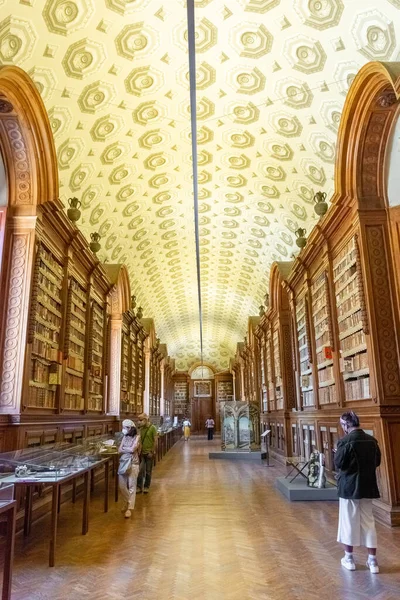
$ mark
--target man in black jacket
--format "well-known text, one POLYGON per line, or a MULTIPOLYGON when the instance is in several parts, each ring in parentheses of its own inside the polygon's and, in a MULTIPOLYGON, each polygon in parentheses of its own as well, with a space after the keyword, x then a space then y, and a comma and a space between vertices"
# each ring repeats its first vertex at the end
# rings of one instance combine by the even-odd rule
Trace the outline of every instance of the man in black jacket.
POLYGON ((343 543, 345 548, 345 555, 341 561, 342 566, 352 571, 356 568, 353 557, 353 546, 366 546, 369 552, 367 566, 372 573, 380 573, 376 557, 377 538, 372 508, 372 499, 380 497, 376 477, 376 468, 380 465, 381 455, 377 440, 360 429, 358 416, 353 411, 342 414, 340 421, 345 436, 338 442, 335 457, 335 466, 339 472, 338 481, 339 511, 338 542, 343 543))

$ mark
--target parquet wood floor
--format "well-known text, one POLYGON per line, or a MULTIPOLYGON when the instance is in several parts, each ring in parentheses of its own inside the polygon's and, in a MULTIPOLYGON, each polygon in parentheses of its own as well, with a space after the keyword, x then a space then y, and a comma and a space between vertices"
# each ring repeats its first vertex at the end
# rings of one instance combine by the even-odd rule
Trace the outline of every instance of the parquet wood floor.
POLYGON ((364 565, 364 553, 357 552, 358 571, 352 573, 343 570, 340 565, 342 550, 335 541, 337 520, 337 503, 288 503, 274 488, 274 481, 281 469, 238 463, 208 460, 208 450, 218 447, 218 439, 210 443, 200 437, 187 443, 179 442, 156 468, 149 496, 138 495, 133 520, 125 521, 118 507, 112 501, 108 515, 103 514, 101 489, 92 501, 90 529, 86 537, 81 536, 81 499, 76 505, 64 504, 61 509, 57 550, 57 566, 51 569, 47 565, 47 520, 36 523, 28 540, 17 539, 12 600, 116 600, 125 599, 156 600, 366 600, 400 600, 400 531, 379 527, 381 575, 372 576, 364 565))

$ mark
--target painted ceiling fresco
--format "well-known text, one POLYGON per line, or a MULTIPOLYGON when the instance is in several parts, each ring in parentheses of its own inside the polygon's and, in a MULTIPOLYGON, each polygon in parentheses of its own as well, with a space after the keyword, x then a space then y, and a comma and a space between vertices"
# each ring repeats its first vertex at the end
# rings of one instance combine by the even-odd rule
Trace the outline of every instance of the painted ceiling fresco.
MULTIPOLYGON (((196 0, 197 103, 201 278, 203 309, 204 360, 219 369, 226 368, 238 342, 244 337, 248 315, 257 314, 268 284, 269 267, 274 260, 289 260, 296 248, 294 231, 301 226, 309 231, 315 223, 312 198, 319 189, 332 195, 336 137, 346 93, 358 69, 369 60, 400 60, 400 0, 253 0, 196 0)), ((199 359, 199 324, 194 236, 186 11, 185 0, 0 0, 0 64, 18 64, 30 74, 40 91, 49 114, 57 148, 62 201, 76 195, 82 202, 81 228, 87 236, 96 231, 102 236, 99 259, 109 262, 124 262, 128 266, 133 290, 147 317, 154 317, 158 334, 181 370, 199 359)))

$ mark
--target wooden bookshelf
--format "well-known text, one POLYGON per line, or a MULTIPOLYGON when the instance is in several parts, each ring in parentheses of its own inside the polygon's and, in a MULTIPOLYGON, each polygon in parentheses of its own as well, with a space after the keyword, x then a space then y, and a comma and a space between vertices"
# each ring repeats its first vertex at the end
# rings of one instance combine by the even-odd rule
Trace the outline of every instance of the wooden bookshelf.
POLYGON ((296 321, 299 361, 299 365, 300 387, 303 407, 307 407, 314 406, 313 376, 311 360, 311 346, 309 320, 308 309, 308 303, 304 294, 297 300, 296 309, 296 321))
POLYGON ((260 343, 260 349, 261 353, 260 360, 261 394, 262 412, 268 412, 268 376, 266 362, 266 341, 265 336, 262 336, 262 339, 260 343))
POLYGON ((144 365, 144 341, 145 337, 142 329, 138 334, 137 341, 137 382, 136 403, 138 415, 143 411, 143 403, 144 381, 145 372, 144 365))
POLYGON ((104 411, 104 363, 105 347, 104 349, 106 315, 104 310, 97 301, 92 301, 91 305, 90 320, 89 347, 89 355, 88 359, 89 375, 88 406, 88 410, 100 412, 104 411))
POLYGON ((74 277, 69 277, 68 284, 68 294, 66 320, 66 326, 65 347, 64 352, 66 359, 66 371, 63 409, 68 410, 80 411, 84 410, 84 387, 85 365, 86 334, 87 312, 87 293, 74 277))
POLYGON ((367 326, 365 312, 365 300, 363 296, 363 283, 356 239, 353 236, 333 261, 333 271, 336 304, 337 308, 340 352, 341 356, 340 365, 344 381, 345 401, 370 398, 370 374, 366 335, 367 326))
POLYGON ((128 395, 129 407, 129 412, 136 413, 137 395, 137 356, 138 352, 137 339, 137 335, 135 330, 134 323, 131 323, 130 330, 130 346, 129 369, 129 391, 128 395))
POLYGON ((121 347, 121 385, 120 390, 121 408, 121 412, 129 413, 129 384, 130 362, 130 353, 129 326, 124 319, 123 323, 121 347))
POLYGON ((275 410, 275 391, 274 378, 273 359, 273 355, 271 345, 271 335, 269 326, 266 335, 266 344, 265 348, 266 352, 266 365, 268 376, 268 395, 270 407, 271 411, 275 410))
POLYGON ((61 364, 60 341, 62 322, 62 303, 63 267, 53 255, 43 244, 39 244, 36 254, 28 338, 28 344, 31 344, 29 375, 29 388, 27 402, 27 408, 34 408, 55 409, 57 402, 57 389, 61 382, 61 364))
POLYGON ((335 382, 332 349, 333 344, 332 335, 332 327, 330 311, 330 301, 327 274, 324 270, 314 281, 311 286, 312 302, 312 312, 315 336, 316 356, 316 362, 319 392, 319 401, 320 405, 336 403, 336 386, 335 382))
POLYGON ((233 383, 231 379, 229 380, 218 380, 217 385, 217 402, 231 401, 233 398, 233 383))
POLYGON ((273 332, 273 358, 275 381, 275 410, 283 410, 283 386, 281 368, 281 360, 280 345, 279 332, 276 327, 273 332))
POLYGON ((186 415, 188 406, 188 385, 186 380, 176 380, 174 383, 174 410, 176 415, 181 416, 186 415))

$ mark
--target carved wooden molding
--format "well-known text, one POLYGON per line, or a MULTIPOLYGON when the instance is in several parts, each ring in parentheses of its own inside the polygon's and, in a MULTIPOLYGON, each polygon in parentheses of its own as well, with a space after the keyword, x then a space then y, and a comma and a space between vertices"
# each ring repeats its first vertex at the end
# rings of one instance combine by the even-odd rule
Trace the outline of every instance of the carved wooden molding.
POLYGON ((24 306, 23 299, 25 291, 25 285, 26 271, 28 267, 29 238, 30 234, 22 234, 14 233, 11 240, 11 249, 9 279, 10 285, 6 302, 6 314, 3 361, 0 394, 0 408, 17 409, 16 387, 21 384, 17 379, 23 375, 18 368, 18 358, 20 353, 24 351, 21 336, 24 326, 24 306))
POLYGON ((386 90, 380 95, 379 95, 376 101, 377 105, 382 108, 389 108, 393 106, 397 101, 396 95, 393 90, 388 89, 390 90, 386 90))
POLYGON ((12 104, 6 100, 2 98, 0 100, 0 113, 3 114, 7 114, 13 112, 14 108, 12 104))
POLYGON ((33 184, 29 153, 21 126, 17 117, 0 118, 0 129, 4 141, 5 153, 5 161, 11 169, 8 168, 8 172, 12 174, 10 178, 10 203, 16 205, 29 205, 34 203, 33 194, 33 184))
POLYGON ((394 333, 396 329, 391 301, 390 288, 390 281, 387 263, 385 237, 382 225, 365 225, 366 249, 369 259, 371 282, 371 291, 373 295, 373 304, 375 315, 376 329, 375 334, 379 350, 379 358, 382 374, 382 383, 385 396, 400 396, 400 381, 399 358, 397 350, 396 339, 394 333))
POLYGON ((51 128, 48 116, 40 94, 28 74, 18 67, 11 65, 0 68, 0 88, 2 92, 2 97, 0 101, 0 125, 3 131, 5 161, 9 175, 10 195, 10 205, 38 205, 50 200, 57 200, 59 193, 58 169, 56 152, 51 128))

